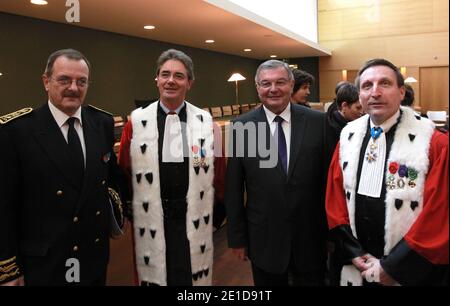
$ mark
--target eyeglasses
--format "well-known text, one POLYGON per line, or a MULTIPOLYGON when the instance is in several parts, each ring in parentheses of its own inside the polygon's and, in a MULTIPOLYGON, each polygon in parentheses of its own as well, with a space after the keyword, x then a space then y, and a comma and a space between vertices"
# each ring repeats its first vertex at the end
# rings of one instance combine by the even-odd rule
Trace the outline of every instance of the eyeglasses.
POLYGON ((290 82, 286 79, 280 79, 274 82, 264 81, 257 83, 261 88, 267 89, 271 88, 273 83, 277 88, 286 86, 290 82))
POLYGON ((72 79, 68 77, 64 76, 62 76, 55 79, 54 79, 56 82, 62 86, 70 86, 74 80, 77 86, 77 87, 82 88, 87 87, 89 83, 88 79, 84 78, 76 79, 72 79))

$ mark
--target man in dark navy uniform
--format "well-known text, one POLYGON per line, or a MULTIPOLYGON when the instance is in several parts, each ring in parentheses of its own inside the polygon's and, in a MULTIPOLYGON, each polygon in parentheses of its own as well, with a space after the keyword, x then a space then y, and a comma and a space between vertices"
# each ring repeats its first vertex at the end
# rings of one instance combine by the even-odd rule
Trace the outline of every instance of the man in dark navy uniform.
POLYGON ((48 102, 36 109, 26 108, 11 114, 0 117, 0 159, 2 163, 0 173, 0 284, 13 285, 104 285, 109 255, 109 239, 113 229, 118 230, 121 225, 121 203, 119 195, 124 191, 121 172, 117 165, 113 149, 114 137, 113 132, 114 124, 112 115, 91 106, 82 106, 89 86, 90 66, 88 61, 80 52, 70 49, 56 51, 50 55, 43 78, 44 87, 48 93, 48 102))

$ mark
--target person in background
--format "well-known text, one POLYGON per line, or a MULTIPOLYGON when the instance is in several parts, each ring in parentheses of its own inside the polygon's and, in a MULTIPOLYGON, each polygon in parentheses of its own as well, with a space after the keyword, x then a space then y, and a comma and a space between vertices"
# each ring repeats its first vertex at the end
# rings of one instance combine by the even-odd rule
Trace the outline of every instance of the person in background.
POLYGON ((361 117, 363 113, 361 104, 359 101, 359 92, 355 85, 348 83, 342 83, 337 92, 335 102, 328 108, 326 116, 327 136, 327 142, 329 157, 329 161, 331 161, 331 157, 338 142, 341 131, 347 123, 361 117))
POLYGON ((412 108, 413 108, 414 100, 415 99, 414 95, 414 91, 412 87, 408 84, 405 84, 405 94, 404 98, 401 102, 402 107, 403 106, 406 106, 412 108))
POLYGON ((374 283, 384 285, 448 285, 449 228, 448 170, 449 166, 448 135, 436 130, 433 122, 414 113, 410 108, 400 106, 405 94, 403 77, 395 65, 384 59, 374 59, 365 63, 358 73, 356 83, 360 92, 359 97, 366 115, 347 124, 343 129, 330 166, 326 196, 326 207, 329 227, 337 239, 336 250, 344 261, 340 284, 356 286, 374 283))
MULTIPOLYGON (((341 131, 346 125, 349 122, 359 118, 363 114, 361 105, 359 101, 359 93, 356 86, 348 82, 340 82, 336 87, 337 91, 335 100, 328 109, 326 115, 326 169, 327 171, 340 136, 341 131)), ((339 276, 342 266, 341 261, 338 256, 338 253, 334 252, 335 248, 333 237, 330 236, 329 251, 329 280, 331 285, 339 285, 339 276)))
POLYGON ((298 69, 293 69, 292 71, 295 81, 291 98, 291 102, 310 108, 310 106, 308 103, 308 98, 310 94, 310 87, 315 81, 314 77, 310 74, 302 70, 298 69))
POLYGON ((84 55, 74 49, 63 49, 50 54, 42 79, 48 95, 47 103, 36 109, 26 108, 0 118, 0 159, 2 163, 0 177, 0 283, 8 285, 54 286, 71 285, 105 285, 109 253, 109 239, 112 234, 119 234, 123 224, 121 199, 127 191, 125 178, 117 164, 113 149, 114 139, 114 120, 111 114, 89 105, 83 105, 89 87, 91 72, 90 64, 84 55))

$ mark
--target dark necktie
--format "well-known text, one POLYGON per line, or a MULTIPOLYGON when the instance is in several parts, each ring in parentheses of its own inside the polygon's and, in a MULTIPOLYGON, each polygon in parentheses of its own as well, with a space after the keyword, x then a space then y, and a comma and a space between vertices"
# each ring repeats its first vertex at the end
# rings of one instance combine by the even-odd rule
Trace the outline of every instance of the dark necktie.
POLYGON ((68 146, 73 158, 73 162, 74 174, 76 182, 79 182, 81 187, 81 185, 84 173, 84 157, 80 140, 78 134, 75 129, 74 124, 76 118, 72 117, 67 120, 69 126, 68 133, 68 146))
POLYGON ((287 164, 287 148, 285 135, 282 127, 282 123, 284 120, 281 116, 276 116, 274 120, 275 121, 277 122, 277 126, 275 131, 275 135, 278 135, 278 152, 280 159, 282 163, 282 166, 286 174, 288 173, 287 164))

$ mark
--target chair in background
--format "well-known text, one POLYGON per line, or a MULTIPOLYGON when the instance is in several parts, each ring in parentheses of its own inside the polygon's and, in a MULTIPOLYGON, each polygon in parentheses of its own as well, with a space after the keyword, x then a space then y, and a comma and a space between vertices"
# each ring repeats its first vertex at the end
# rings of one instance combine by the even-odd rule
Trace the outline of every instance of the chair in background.
POLYGON ((203 110, 211 114, 210 108, 209 107, 206 107, 202 108, 203 110))
POLYGON ((240 106, 238 105, 232 105, 232 115, 239 115, 240 113, 240 106))
POLYGON ((218 118, 222 117, 222 108, 220 107, 211 107, 211 114, 213 118, 218 118))
POLYGON ((241 114, 248 112, 250 109, 249 104, 242 104, 241 107, 241 114))
POLYGON ((327 112, 329 107, 335 102, 332 101, 330 102, 328 102, 324 103, 324 112, 327 112))
POLYGON ((322 112, 324 111, 324 107, 323 103, 319 102, 309 102, 310 107, 313 109, 318 110, 322 112))
POLYGON ((114 116, 114 134, 115 142, 120 142, 121 137, 123 128, 124 128, 125 123, 123 117, 121 116, 114 116))
POLYGON ((232 111, 232 107, 229 105, 225 106, 222 106, 222 112, 223 116, 232 116, 233 112, 232 111))
POLYGON ((250 103, 249 105, 250 109, 252 109, 256 107, 257 105, 257 103, 250 103))
POLYGON ((447 123, 447 115, 446 111, 427 111, 427 117, 431 120, 437 125, 435 126, 441 127, 445 126, 447 123))

